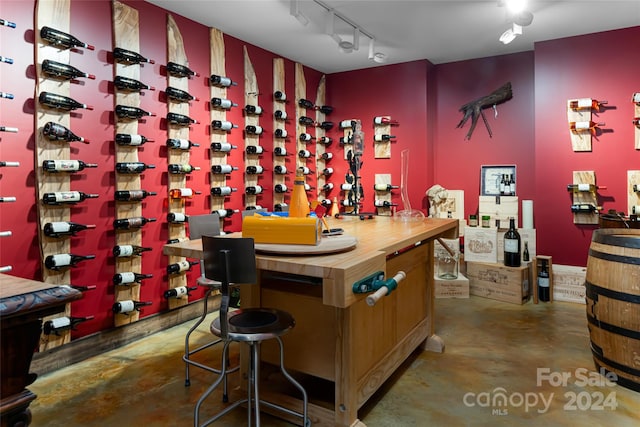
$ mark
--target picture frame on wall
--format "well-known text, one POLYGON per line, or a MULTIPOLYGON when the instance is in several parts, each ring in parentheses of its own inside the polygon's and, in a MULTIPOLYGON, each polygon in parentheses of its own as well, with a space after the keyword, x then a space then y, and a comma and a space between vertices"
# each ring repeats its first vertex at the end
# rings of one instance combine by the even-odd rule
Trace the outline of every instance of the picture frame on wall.
MULTIPOLYGON (((516 165, 483 165, 481 168, 481 176, 480 178, 481 190, 480 194, 484 196, 500 196, 500 183, 503 175, 512 175, 516 184, 517 189, 516 165)), ((512 193, 517 194, 514 188, 512 193)))

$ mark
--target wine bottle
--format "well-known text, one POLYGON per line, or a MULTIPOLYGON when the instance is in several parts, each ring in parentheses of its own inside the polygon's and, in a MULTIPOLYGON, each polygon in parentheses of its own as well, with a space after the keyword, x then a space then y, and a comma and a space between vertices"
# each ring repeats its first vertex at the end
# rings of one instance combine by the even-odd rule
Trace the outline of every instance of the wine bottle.
POLYGON ((632 96, 632 102, 636 104, 636 105, 640 105, 640 92, 634 92, 632 96))
POLYGON ((11 271, 12 271, 12 266, 8 265, 4 266, 0 266, 0 273, 7 273, 11 271))
POLYGON ((143 252, 150 251, 153 249, 150 247, 144 247, 136 245, 117 245, 113 248, 112 252, 115 257, 124 257, 137 256, 141 256, 143 252))
POLYGON ((137 229, 142 227, 148 223, 156 221, 156 218, 135 217, 126 218, 118 219, 114 220, 113 225, 115 229, 137 229))
POLYGON ((282 102, 286 102, 287 100, 286 94, 282 91, 278 90, 274 92, 274 99, 277 101, 282 102))
POLYGON ((2 26, 6 26, 10 28, 16 28, 16 24, 13 22, 7 20, 1 19, 0 20, 0 25, 2 26))
POLYGON ((0 92, 0 98, 9 99, 14 99, 14 95, 6 92, 0 92))
POLYGON ((374 125, 397 125, 400 124, 396 121, 391 119, 390 116, 378 116, 374 117, 374 125))
POLYGON ((48 42, 53 45, 62 49, 67 49, 71 48, 80 47, 85 48, 89 50, 93 50, 96 48, 94 46, 84 43, 74 36, 70 34, 61 31, 47 26, 43 26, 40 31, 40 37, 48 42))
POLYGON ((186 222, 187 222, 189 217, 183 213, 176 212, 172 212, 167 214, 167 221, 172 224, 182 224, 186 222))
POLYGON ((311 134, 307 133, 301 133, 299 136, 299 141, 307 143, 315 139, 311 134))
POLYGON ((505 195, 506 187, 507 175, 505 174, 501 174, 501 179, 499 185, 499 189, 500 195, 505 195))
POLYGON ((147 169, 154 169, 155 165, 150 164, 146 164, 142 162, 116 162, 115 168, 118 173, 131 174, 138 174, 143 172, 147 169))
POLYGON ((193 198, 194 195, 198 195, 202 193, 199 191, 194 190, 190 188, 174 188, 169 190, 169 198, 172 199, 189 199, 193 198))
POLYGON ((277 212, 281 212, 285 210, 288 206, 288 204, 286 203, 278 203, 274 205, 274 211, 277 212))
POLYGON ((218 210, 213 210, 212 213, 217 213, 220 218, 230 218, 234 213, 238 213, 239 211, 240 210, 228 209, 216 209, 218 210))
POLYGON ((167 73, 175 77, 179 77, 181 78, 186 77, 188 78, 194 76, 196 77, 200 75, 188 67, 184 65, 173 62, 168 62, 166 65, 166 69, 167 73))
POLYGON ((236 170, 238 170, 238 168, 228 164, 219 164, 215 165, 211 165, 211 173, 216 174, 229 174, 236 170))
POLYGON ((168 148, 173 149, 188 150, 193 147, 199 147, 200 145, 196 143, 191 142, 190 140, 184 139, 175 139, 171 138, 166 140, 166 144, 168 148))
POLYGON ((260 135, 263 133, 263 129, 261 126, 255 125, 247 125, 246 127, 245 125, 245 130, 246 134, 251 135, 260 135))
POLYGON ((42 167, 44 171, 52 173, 61 172, 69 172, 71 173, 84 170, 86 168, 96 168, 99 166, 94 163, 86 163, 80 160, 46 160, 42 162, 42 167))
POLYGON ((176 263, 169 264, 166 269, 168 274, 177 274, 186 271, 190 270, 192 266, 199 264, 199 261, 193 261, 183 260, 176 263))
POLYGON ((299 167, 298 170, 299 171, 304 175, 308 175, 314 172, 309 168, 305 166, 301 166, 303 167, 299 167))
POLYGON ((640 184, 633 184, 632 191, 635 192, 640 192, 640 184))
POLYGON ((156 61, 147 58, 136 52, 122 48, 116 47, 113 52, 114 57, 115 61, 120 63, 127 64, 134 64, 147 63, 154 64, 156 61))
POLYGON ((321 154, 320 158, 326 161, 329 160, 331 160, 333 157, 333 153, 327 152, 321 154))
POLYGON ((287 138, 288 134, 286 130, 278 128, 274 132, 274 136, 277 138, 287 138))
POLYGON ((298 119, 298 123, 301 125, 306 126, 315 126, 316 124, 316 122, 311 118, 306 116, 302 116, 298 119))
POLYGON ((114 303, 112 307, 112 312, 115 314, 122 314, 129 315, 135 311, 140 311, 141 307, 146 306, 152 305, 152 302, 143 302, 131 300, 125 300, 114 303))
POLYGON ((215 75, 217 74, 212 74, 209 79, 210 84, 213 86, 224 88, 237 85, 237 83, 233 81, 229 78, 225 76, 215 75))
POLYGON ((94 259, 96 255, 80 255, 68 253, 62 253, 60 254, 49 255, 45 258, 44 263, 45 267, 52 270, 58 270, 62 268, 66 268, 76 266, 80 261, 94 259))
POLYGON ((146 137, 142 135, 134 134, 126 134, 118 133, 115 137, 115 141, 118 145, 125 146, 139 146, 144 144, 147 142, 154 142, 154 140, 146 137))
POLYGON ((15 161, 0 161, 0 167, 19 167, 20 165, 20 163, 15 161))
POLYGON ((287 118, 288 117, 286 111, 282 110, 276 110, 274 113, 274 118, 277 120, 285 121, 287 118))
POLYGON ((524 247, 522 257, 522 261, 527 262, 531 261, 530 260, 530 256, 528 244, 528 240, 524 242, 524 247))
POLYGON ((14 62, 15 61, 11 58, 5 56, 1 56, 0 54, 0 62, 9 64, 13 64, 14 62))
POLYGON ((114 86, 119 90, 135 92, 140 92, 143 90, 148 90, 155 91, 155 87, 147 85, 137 80, 131 78, 120 76, 116 76, 114 79, 114 86))
POLYGON ((571 205, 571 211, 574 213, 590 213, 597 212, 602 209, 600 206, 596 206, 592 204, 588 204, 585 203, 581 204, 575 204, 571 205))
POLYGON ((237 128, 238 126, 229 121, 223 120, 213 120, 211 123, 212 128, 215 130, 225 131, 229 131, 234 128, 237 128))
POLYGON ((246 146, 245 150, 247 154, 256 155, 262 154, 264 153, 264 149, 262 146, 254 145, 250 145, 246 146))
POLYGON ((264 172, 264 168, 260 165, 250 165, 246 167, 245 172, 247 174, 252 175, 261 174, 264 172))
POLYGON ((317 141, 317 142, 322 144, 326 146, 330 146, 333 141, 332 138, 324 136, 317 141))
POLYGON ((640 205, 633 205, 631 209, 631 214, 634 215, 640 215, 640 205))
POLYGON ((521 263, 521 239, 519 234, 515 227, 515 218, 509 218, 509 228, 504 236, 504 265, 508 267, 519 267, 521 263))
POLYGON ((277 156, 287 156, 288 154, 285 148, 283 147, 275 147, 274 150, 274 155, 277 156))
POLYGON ((309 109, 315 109, 315 104, 312 102, 306 99, 299 99, 298 102, 298 106, 302 108, 309 109))
POLYGON ((256 186, 247 186, 245 189, 245 194, 251 195, 255 195, 263 193, 263 187, 259 185, 254 185, 256 186))
POLYGON ((640 117, 637 117, 633 119, 632 122, 635 126, 640 127, 640 117))
POLYGON ((182 102, 198 101, 200 100, 196 97, 183 90, 169 86, 165 89, 165 93, 168 98, 175 101, 182 102))
POLYGON ((329 167, 324 169, 323 168, 322 174, 325 176, 330 176, 332 175, 334 171, 333 168, 329 167))
POLYGON ((330 191, 334 188, 334 184, 332 183, 327 183, 323 185, 322 190, 326 192, 330 191))
POLYGON ((70 130, 64 126, 53 122, 46 122, 43 128, 43 135, 50 140, 64 141, 71 142, 77 141, 86 143, 88 145, 89 141, 83 138, 76 135, 70 130))
POLYGON ((374 135, 374 141, 377 142, 385 142, 394 140, 397 137, 394 135, 384 134, 374 135))
POLYGON ((88 194, 83 192, 77 191, 66 191, 64 192, 54 192, 44 193, 42 199, 43 203, 47 205, 75 204, 84 200, 92 198, 97 198, 100 196, 97 194, 88 194))
POLYGON ((344 129, 349 129, 354 127, 355 120, 344 120, 339 123, 339 129, 343 130, 344 129))
POLYGON ((19 129, 14 127, 0 126, 0 132, 5 132, 16 133, 20 130, 19 129))
POLYGON ((12 236, 12 231, 0 231, 0 237, 8 237, 12 236))
POLYGON ((96 78, 93 74, 86 73, 73 66, 48 59, 45 59, 42 63, 41 68, 42 72, 50 77, 61 78, 68 80, 76 79, 80 77, 88 78, 92 80, 96 78))
POLYGON ((391 207, 398 206, 397 204, 384 200, 383 200, 378 199, 374 200, 374 206, 377 207, 384 207, 388 208, 391 207))
MULTIPOLYGON (((245 207, 245 210, 255 210, 262 209, 264 208, 260 205, 250 205, 245 207)), ((214 212, 211 213, 215 213, 215 210, 214 212)))
POLYGON ((582 192, 594 192, 598 190, 599 189, 606 189, 606 186, 598 186, 593 184, 581 183, 579 184, 571 184, 567 185, 567 191, 575 193, 582 192))
POLYGON ((330 121, 323 121, 319 123, 316 123, 316 127, 320 128, 326 131, 328 131, 330 130, 334 127, 334 123, 330 121))
POLYGON ((155 113, 146 111, 138 107, 127 106, 123 105, 116 105, 115 110, 115 114, 118 118, 123 119, 140 119, 146 116, 155 116, 155 113))
POLYGON ((169 173, 174 174, 188 174, 194 171, 200 170, 200 167, 193 166, 189 164, 170 164, 169 163, 168 168, 169 173))
POLYGON ((345 145, 353 144, 353 137, 350 135, 346 137, 340 137, 339 142, 340 146, 345 145))
POLYGON ((274 187, 275 194, 276 193, 285 193, 288 191, 288 187, 284 184, 276 184, 274 187))
POLYGON ((217 152, 229 152, 233 149, 237 149, 237 146, 224 142, 212 142, 210 146, 211 150, 217 152))
POLYGON ((60 333, 71 330, 76 330, 77 325, 86 321, 94 319, 94 316, 78 317, 71 317, 63 316, 48 320, 43 323, 43 333, 46 335, 60 335, 60 333))
POLYGON ((287 169, 286 166, 282 165, 276 165, 274 168, 274 173, 277 174, 285 174, 287 173, 287 169))
POLYGON ((538 297, 540 301, 545 302, 550 301, 550 277, 549 273, 547 269, 547 262, 542 260, 541 264, 541 268, 537 275, 538 293, 538 297))
POLYGON ((57 238, 67 236, 71 236, 76 235, 77 232, 88 229, 95 229, 97 225, 91 224, 86 225, 74 222, 66 221, 58 221, 56 222, 49 222, 45 223, 43 227, 43 231, 44 235, 53 238, 57 238))
POLYGON ((93 110, 93 106, 88 105, 80 103, 69 97, 64 96, 47 92, 41 92, 38 99, 40 103, 51 108, 67 111, 75 110, 79 108, 90 110, 93 110))
POLYGON ((188 126, 191 124, 195 124, 199 123, 197 120, 193 119, 186 115, 175 113, 168 113, 166 117, 167 122, 171 124, 182 126, 188 126))
POLYGON ((115 192, 115 200, 120 201, 139 201, 144 199, 149 196, 154 196, 158 193, 144 190, 119 190, 115 192))
POLYGON ((300 150, 298 153, 298 157, 303 158, 309 158, 313 156, 313 154, 308 150, 300 150))
POLYGON ((376 184, 374 185, 374 189, 375 191, 384 192, 388 192, 394 189, 399 189, 400 187, 395 185, 387 184, 376 184))
POLYGON ((228 99, 216 97, 212 97, 210 102, 212 107, 221 109, 228 110, 233 107, 237 107, 237 104, 228 99))
POLYGON ((333 111, 333 107, 331 106, 324 105, 319 107, 316 106, 315 109, 326 115, 328 115, 332 113, 333 111))
POLYGON ((174 298, 180 298, 191 295, 188 293, 197 289, 197 286, 189 287, 183 286, 179 286, 165 291, 163 295, 165 299, 174 298))
POLYGON ((217 197, 227 196, 231 194, 232 192, 236 192, 238 188, 233 188, 229 186, 220 186, 216 187, 212 187, 210 191, 211 195, 217 197))
POLYGON ((599 123, 592 121, 581 121, 579 122, 569 122, 569 127, 572 132, 577 133, 586 131, 595 132, 597 128, 601 127, 605 125, 605 123, 599 123))
POLYGON ((600 110, 603 104, 607 104, 607 101, 599 101, 594 99, 588 98, 578 98, 580 99, 571 100, 569 103, 569 108, 573 110, 586 110, 584 109, 592 110, 590 109, 600 110))
POLYGON ((262 107, 255 105, 246 105, 244 109, 245 113, 248 115, 261 115, 263 111, 262 107))
POLYGON ((141 280, 151 278, 154 276, 151 274, 143 274, 132 272, 123 272, 121 273, 117 273, 113 275, 112 281, 114 285, 123 285, 138 284, 142 284, 141 280))

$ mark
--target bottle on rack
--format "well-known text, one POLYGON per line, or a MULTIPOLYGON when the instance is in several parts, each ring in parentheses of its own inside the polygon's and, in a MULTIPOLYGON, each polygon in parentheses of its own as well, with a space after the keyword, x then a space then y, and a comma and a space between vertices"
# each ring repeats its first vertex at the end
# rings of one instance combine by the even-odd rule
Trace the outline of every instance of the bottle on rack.
POLYGON ((245 113, 248 115, 261 115, 263 111, 262 107, 255 105, 246 105, 244 109, 245 113))
POLYGON ((331 160, 333 157, 333 153, 327 152, 321 154, 320 158, 326 161, 331 160))
POLYGON ((229 78, 225 76, 215 75, 217 74, 212 74, 209 79, 210 85, 219 87, 224 88, 237 85, 237 83, 233 81, 229 78))
POLYGON ((42 72, 48 76, 57 78, 61 78, 67 80, 71 80, 76 79, 81 77, 91 79, 96 79, 95 75, 84 72, 73 66, 48 59, 46 59, 41 63, 41 68, 42 72))
POLYGON ((334 123, 330 121, 322 121, 322 122, 318 124, 317 122, 316 127, 320 128, 326 131, 332 130, 331 129, 334 127, 334 123))
POLYGON ((325 146, 329 146, 333 142, 332 138, 324 136, 320 138, 319 138, 317 142, 324 145, 325 146))
POLYGON ((211 168, 211 173, 216 174, 229 174, 238 169, 239 168, 228 164, 218 164, 216 165, 212 165, 211 168))
POLYGON ((39 102, 44 105, 51 108, 67 111, 70 111, 78 109, 82 109, 93 110, 93 106, 77 102, 77 101, 69 97, 64 96, 48 92, 41 92, 38 98, 39 102))
POLYGON ((376 199, 374 202, 374 206, 377 207, 384 207, 388 208, 396 206, 398 206, 398 204, 390 202, 386 200, 384 200, 376 199))
POLYGON ((194 171, 196 171, 200 170, 200 167, 193 166, 189 164, 169 164, 168 167, 168 172, 172 174, 188 174, 194 171))
POLYGON ((211 143, 210 148, 212 151, 221 152, 229 152, 233 149, 237 149, 237 146, 224 142, 215 142, 211 143))
POLYGON ((70 130, 64 126, 53 122, 46 122, 43 128, 43 135, 48 139, 54 141, 63 141, 72 142, 77 141, 82 142, 87 144, 90 142, 84 138, 80 137, 75 134, 70 130))
POLYGON ((334 184, 332 183, 327 183, 323 185, 322 190, 326 192, 330 191, 334 188, 334 184))
POLYGON ((537 275, 538 295, 538 299, 543 302, 547 302, 550 301, 550 276, 548 270, 547 263, 544 259, 541 263, 541 268, 537 275))
POLYGON ((143 302, 131 300, 122 300, 124 301, 115 302, 112 306, 112 312, 115 314, 122 314, 129 315, 135 311, 140 311, 141 307, 152 305, 152 302, 148 301, 149 302, 143 302))
POLYGON ((4 266, 0 266, 0 273, 7 273, 11 271, 12 271, 12 266, 8 265, 4 266))
POLYGON ((276 174, 283 175, 287 173, 287 169, 286 166, 282 165, 276 165, 274 168, 274 173, 276 174))
POLYGON ((131 174, 138 174, 143 172, 148 169, 154 169, 155 165, 150 164, 146 164, 142 162, 116 162, 115 168, 118 173, 131 174))
POLYGON ((137 229, 142 227, 148 223, 156 221, 156 218, 135 217, 126 218, 118 219, 114 220, 113 225, 115 229, 127 230, 130 229, 137 229))
POLYGON ((262 146, 254 145, 250 145, 246 146, 245 150, 247 154, 256 155, 262 154, 264 153, 264 149, 262 146))
POLYGON ((16 24, 15 23, 4 19, 0 19, 0 26, 5 26, 11 28, 16 28, 16 24))
POLYGON ((97 194, 90 194, 79 191, 65 191, 63 192, 54 192, 44 193, 42 199, 43 203, 47 205, 75 204, 91 198, 97 198, 100 196, 97 194))
POLYGON ((288 191, 288 187, 284 184, 276 184, 274 187, 274 192, 277 193, 285 193, 288 191))
POLYGON ((316 106, 315 109, 326 115, 328 115, 332 113, 333 112, 333 108, 332 106, 324 105, 319 107, 316 106))
POLYGON ((48 222, 44 224, 43 228, 43 232, 46 237, 56 238, 75 235, 77 232, 82 231, 88 229, 94 229, 97 227, 94 224, 86 225, 74 222, 66 221, 58 221, 54 222, 48 222))
POLYGON ((298 119, 298 123, 301 125, 306 126, 315 126, 316 124, 315 120, 314 120, 311 118, 306 116, 302 116, 298 119))
POLYGON ((274 100, 275 100, 279 102, 287 102, 287 98, 285 92, 278 90, 274 92, 274 100))
POLYGON ((304 175, 309 175, 313 173, 313 170, 305 166, 302 166, 297 169, 304 175))
POLYGON ((113 275, 112 281, 114 285, 121 285, 142 284, 142 280, 152 278, 154 274, 143 274, 132 272, 124 272, 120 273, 117 273, 113 275))
POLYGON ((139 92, 143 90, 148 90, 155 91, 155 87, 147 85, 137 80, 130 78, 122 76, 116 76, 114 79, 114 85, 116 89, 124 91, 139 92))
POLYGON ((567 191, 575 193, 582 192, 595 192, 600 189, 606 189, 606 186, 599 186, 592 184, 582 183, 578 183, 580 184, 571 184, 567 185, 567 191))
POLYGON ((16 133, 20 130, 18 128, 5 126, 0 126, 0 132, 7 132, 12 133, 16 133))
POLYGON ((571 205, 571 211, 574 213, 594 213, 599 211, 603 208, 602 207, 591 204, 585 203, 581 203, 583 204, 575 204, 571 205))
POLYGON ((79 39, 72 35, 50 27, 45 26, 40 29, 40 37, 48 42, 53 45, 62 49, 66 49, 78 47, 85 48, 89 50, 94 50, 95 47, 79 40, 79 39))
POLYGON ((180 126, 188 126, 192 124, 197 124, 198 122, 197 120, 193 119, 186 115, 175 113, 169 113, 165 116, 168 123, 180 126))
POLYGON ((11 161, 0 161, 0 167, 19 167, 20 165, 20 163, 19 162, 11 161))
POLYGON ((274 119, 284 121, 288 119, 286 118, 288 117, 286 111, 282 110, 276 110, 274 113, 274 119))
POLYGON ((396 137, 395 135, 384 134, 374 135, 374 141, 377 142, 381 142, 394 141, 396 137))
POLYGON ((181 199, 191 199, 195 195, 201 194, 201 192, 199 191, 194 190, 190 188, 174 188, 169 190, 169 198, 174 200, 181 199))
POLYGON ((0 98, 7 99, 14 99, 14 95, 10 93, 4 92, 0 92, 0 98))
POLYGON ((153 249, 150 247, 144 247, 136 245, 117 245, 113 248, 112 252, 115 257, 122 257, 141 256, 143 252, 150 251, 153 249))
POLYGON ((276 138, 280 138, 282 139, 287 138, 288 134, 286 130, 284 129, 279 128, 274 131, 274 135, 276 138))
POLYGON ((322 174, 325 176, 330 176, 332 175, 334 171, 333 168, 329 167, 323 169, 322 174))
POLYGON ((504 236, 504 265, 508 267, 519 267, 521 263, 521 238, 515 226, 515 218, 509 218, 509 228, 504 236))
POLYGON ((167 98, 178 102, 182 102, 199 101, 199 99, 186 91, 176 88, 170 86, 165 89, 165 93, 167 98))
POLYGON ((255 210, 262 209, 264 208, 260 205, 250 205, 245 207, 245 210, 255 210))
POLYGON ((389 192, 394 189, 399 189, 400 187, 396 185, 386 184, 374 184, 374 189, 375 191, 384 192, 389 192))
POLYGON ((172 224, 182 224, 186 222, 187 222, 189 217, 183 213, 176 212, 172 212, 167 214, 167 221, 172 224))
POLYGON ((303 158, 309 158, 313 156, 313 154, 308 150, 300 150, 298 153, 298 157, 303 158))
POLYGON ((66 268, 76 266, 80 262, 86 260, 95 259, 95 255, 80 255, 69 253, 63 253, 59 254, 50 255, 46 256, 44 262, 45 267, 52 270, 57 270, 62 268, 66 268))
POLYGON ((14 60, 11 58, 5 56, 1 56, 0 54, 0 63, 14 64, 14 60))
POLYGON ((184 65, 173 62, 168 62, 166 65, 166 69, 167 73, 175 77, 179 77, 181 78, 186 77, 188 78, 194 76, 196 77, 200 75, 197 72, 193 71, 188 67, 184 65))
POLYGON ((210 103, 212 107, 220 109, 228 110, 233 107, 237 107, 237 104, 228 99, 216 97, 212 97, 210 103))
POLYGON ((640 127, 640 117, 637 117, 633 119, 632 122, 636 127, 640 127))
POLYGON ((225 131, 229 131, 233 129, 233 128, 237 128, 238 126, 229 121, 223 120, 212 120, 211 125, 214 130, 225 131))
POLYGON ((154 64, 155 61, 147 58, 136 52, 122 48, 116 47, 113 52, 113 54, 115 61, 120 63, 127 64, 134 64, 147 63, 154 64))
POLYGON ((307 133, 301 133, 299 136, 299 141, 307 143, 315 139, 311 134, 307 133))
POLYGON ((195 286, 191 287, 183 286, 179 286, 165 291, 163 295, 165 299, 174 298, 182 298, 186 296, 190 296, 190 292, 195 290, 199 287, 195 286))
POLYGON ((218 210, 213 210, 212 213, 217 213, 220 218, 230 218, 234 213, 238 213, 240 211, 236 209, 216 209, 218 210))
POLYGON ((299 167, 296 171, 296 175, 290 201, 289 216, 292 217, 307 217, 310 213, 310 207, 304 185, 305 185, 305 177, 302 170, 299 167))
POLYGON ((120 202, 136 202, 144 199, 150 196, 154 196, 158 194, 154 191, 138 190, 119 190, 115 192, 115 199, 120 202))
POLYGON ((299 99, 298 102, 298 106, 302 108, 309 109, 315 109, 315 104, 312 102, 306 99, 299 99))
POLYGON ((390 116, 376 116, 373 121, 375 126, 376 125, 390 125, 394 126, 395 125, 399 125, 399 122, 390 118, 390 116))
POLYGON ((590 121, 580 121, 578 122, 569 122, 569 127, 572 132, 576 133, 588 131, 594 133, 598 127, 599 129, 606 124, 598 122, 590 121))
POLYGON ((352 129, 354 126, 355 120, 349 119, 351 120, 342 120, 339 124, 339 129, 343 130, 344 129, 352 129))
POLYGON ((212 187, 210 191, 211 195, 215 197, 222 197, 226 196, 231 195, 232 192, 236 192, 238 188, 234 188, 229 186, 219 186, 217 187, 212 187))
POLYGON ((250 195, 255 195, 263 193, 263 187, 259 185, 254 185, 256 186, 247 186, 245 189, 245 194, 250 195))
POLYGON ((284 157, 282 156, 287 156, 288 154, 285 148, 283 147, 275 147, 274 150, 274 155, 277 156, 284 157))
POLYGON ((247 174, 252 175, 261 174, 264 172, 264 168, 260 165, 250 165, 246 167, 245 172, 247 174))
POLYGON ((115 114, 117 118, 122 119, 140 119, 146 116, 155 116, 155 113, 146 111, 138 107, 127 106, 123 105, 116 105, 115 110, 115 114))
POLYGON ((115 137, 115 141, 118 145, 125 146, 139 146, 144 144, 147 142, 154 142, 154 140, 138 134, 128 134, 118 133, 115 137))
POLYGON ((260 135, 263 133, 263 129, 261 126, 255 125, 247 125, 246 127, 245 125, 245 130, 246 134, 251 135, 260 135))
POLYGON ((278 203, 274 205, 274 211, 277 212, 282 212, 287 208, 288 204, 284 203, 278 203))
POLYGON ((588 98, 581 98, 579 99, 571 100, 569 103, 569 108, 573 110, 585 110, 585 109, 589 110, 593 109, 596 110, 600 110, 603 104, 607 104, 607 101, 599 101, 594 99, 588 98))
POLYGON ((168 274, 177 274, 186 271, 190 270, 192 266, 199 264, 199 261, 193 261, 183 260, 176 263, 169 264, 166 269, 168 274))
POLYGON ((166 146, 171 149, 188 150, 193 147, 199 147, 200 145, 196 143, 191 142, 190 140, 184 139, 178 139, 170 138, 166 140, 166 146))
POLYGON ((12 236, 12 231, 0 231, 0 237, 8 237, 12 236))
POLYGON ((43 323, 43 333, 46 335, 59 335, 63 332, 71 330, 76 330, 77 325, 90 320, 94 319, 94 316, 78 317, 71 317, 63 316, 48 320, 43 323))
POLYGON ((94 163, 86 163, 80 160, 45 160, 42 164, 42 169, 47 172, 53 173, 62 172, 69 172, 71 173, 84 170, 86 168, 96 168, 99 166, 94 163))

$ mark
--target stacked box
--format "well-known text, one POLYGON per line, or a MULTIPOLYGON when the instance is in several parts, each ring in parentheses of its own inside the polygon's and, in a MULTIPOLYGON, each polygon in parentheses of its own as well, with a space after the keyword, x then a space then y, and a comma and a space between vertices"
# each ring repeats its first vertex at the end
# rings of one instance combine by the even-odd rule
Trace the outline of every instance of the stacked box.
MULTIPOLYGON (((525 246, 525 242, 528 242, 529 256, 529 260, 533 260, 536 255, 536 229, 518 229, 521 239, 521 259, 524 262, 523 254, 525 246)), ((497 237, 497 262, 499 263, 504 261, 504 235, 506 232, 506 230, 498 230, 497 237)))
POLYGON ((497 228, 465 227, 464 248, 464 257, 466 262, 480 262, 493 263, 497 262, 497 228))
POLYGON ((582 267, 562 265, 556 265, 552 265, 554 284, 553 298, 557 301, 572 302, 582 304, 586 304, 586 290, 585 286, 586 272, 586 268, 582 267))
POLYGON ((469 280, 470 294, 496 300, 517 304, 522 304, 529 300, 530 296, 529 265, 523 265, 520 267, 507 267, 502 264, 492 263, 467 262, 467 276, 469 280))
POLYGON ((441 279, 434 275, 435 291, 435 299, 456 298, 469 298, 469 279, 459 273, 457 279, 441 279))
POLYGON ((518 196, 479 196, 479 221, 481 221, 482 216, 490 216, 490 223, 492 227, 501 228, 509 228, 509 218, 515 218, 517 226, 518 222, 518 196))

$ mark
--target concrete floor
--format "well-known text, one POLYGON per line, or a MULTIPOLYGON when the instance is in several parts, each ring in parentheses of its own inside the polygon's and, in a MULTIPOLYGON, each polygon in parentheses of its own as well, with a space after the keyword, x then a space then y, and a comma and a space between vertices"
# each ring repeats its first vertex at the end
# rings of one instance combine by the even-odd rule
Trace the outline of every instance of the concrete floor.
MULTIPOLYGON (((594 376, 584 305, 565 303, 514 305, 476 297, 468 299, 437 299, 436 304, 436 331, 447 345, 444 354, 416 352, 361 410, 358 417, 369 427, 452 426, 611 426, 616 427, 640 425, 640 394, 621 387, 602 384, 582 385, 583 371, 594 376), (571 375, 565 385, 554 385, 543 379, 539 383, 537 372, 546 368, 552 377, 558 374, 571 375), (508 398, 506 406, 494 406, 490 400, 501 393, 508 398)), ((29 387, 38 397, 31 406, 33 417, 32 426, 59 426, 70 427, 189 426, 193 424, 192 410, 197 399, 215 375, 192 367, 192 386, 184 387, 183 337, 192 322, 188 322, 121 348, 41 377, 29 387)), ((246 426, 246 412, 239 408, 219 421, 216 426, 246 426)), ((201 416, 206 419, 220 406, 218 390, 207 402, 201 416)), ((264 415, 262 420, 265 427, 290 426, 286 422, 264 415)), ((210 338, 207 321, 195 335, 196 341, 204 342, 210 338)), ((202 359, 219 360, 219 350, 212 350, 202 359)))

